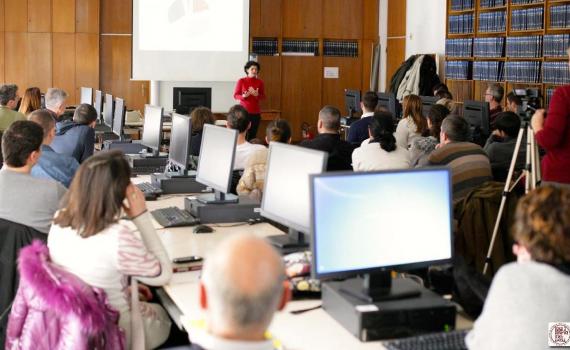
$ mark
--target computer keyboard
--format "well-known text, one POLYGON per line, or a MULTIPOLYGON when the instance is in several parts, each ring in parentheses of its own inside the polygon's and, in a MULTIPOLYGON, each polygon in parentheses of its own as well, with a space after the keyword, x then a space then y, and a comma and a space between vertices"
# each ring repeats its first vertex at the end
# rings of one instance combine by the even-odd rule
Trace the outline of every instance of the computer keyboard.
POLYGON ((134 167, 132 168, 132 172, 133 174, 142 175, 156 173, 163 173, 165 169, 165 166, 147 166, 143 167, 134 167))
POLYGON ((159 194, 163 193, 161 189, 154 186, 149 182, 143 182, 136 185, 143 193, 148 193, 159 194))
POLYGON ((188 212, 177 207, 168 207, 166 208, 158 209, 151 212, 152 215, 159 224, 164 227, 173 227, 190 226, 198 224, 200 222, 195 218, 188 212))
POLYGON ((436 333, 427 334, 383 342, 384 347, 388 350, 466 350, 465 337, 469 330, 455 330, 455 331, 436 333))

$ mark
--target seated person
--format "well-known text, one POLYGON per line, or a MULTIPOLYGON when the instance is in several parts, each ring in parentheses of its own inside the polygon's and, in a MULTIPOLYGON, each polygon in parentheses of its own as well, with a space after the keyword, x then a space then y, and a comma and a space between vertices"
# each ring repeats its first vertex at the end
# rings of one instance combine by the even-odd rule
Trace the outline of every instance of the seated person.
MULTIPOLYGON (((131 299, 128 292, 130 278, 131 293, 138 293, 136 281, 155 286, 161 286, 168 283, 172 275, 172 267, 168 256, 151 222, 151 217, 146 208, 144 194, 130 182, 130 168, 121 151, 116 150, 98 153, 84 162, 80 167, 73 182, 56 215, 48 239, 48 246, 51 260, 93 287, 100 288, 104 290, 112 307, 120 313, 118 324, 125 332, 128 348, 138 349, 141 341, 148 348, 156 348, 166 340, 169 334, 171 323, 165 311, 160 305, 131 299), (138 232, 135 236, 133 228, 121 219, 123 211, 131 219, 138 232), (134 312, 143 319, 136 323, 134 312), (107 189, 104 191, 96 191, 92 189, 107 189)), ((151 294, 147 287, 139 285, 141 293, 148 299, 151 294)))
POLYGON ((25 115, 15 110, 19 100, 18 91, 18 86, 14 84, 10 84, 6 85, 0 85, 0 134, 4 131, 9 127, 12 122, 19 120, 25 120, 25 115))
POLYGON ((238 130, 238 135, 234 163, 234 170, 240 170, 244 169, 249 157, 256 151, 264 148, 263 145, 249 143, 246 139, 247 132, 251 126, 248 113, 244 107, 240 105, 235 105, 229 109, 227 116, 227 128, 238 130))
POLYGON ((422 136, 427 131, 427 121, 423 114, 423 107, 421 98, 416 95, 409 95, 404 97, 403 102, 403 111, 402 118, 398 123, 395 134, 398 145, 404 148, 409 149, 412 144, 414 139, 422 136))
POLYGON ((97 113, 94 107, 88 104, 81 104, 76 109, 74 113, 73 120, 66 120, 56 123, 56 136, 51 145, 54 150, 59 153, 74 157, 80 164, 93 154, 95 141, 95 127, 97 119, 97 113))
POLYGON ((374 114, 374 112, 378 103, 378 96, 374 91, 369 91, 364 94, 361 102, 360 102, 363 113, 360 119, 354 122, 350 126, 347 141, 357 147, 360 146, 363 141, 369 138, 369 133, 368 128, 371 122, 371 118, 374 114))
POLYGON ((290 296, 290 292, 285 280, 285 272, 282 260, 275 250, 263 239, 247 235, 239 235, 226 238, 205 260, 200 285, 199 299, 206 318, 205 327, 190 328, 188 332, 192 343, 191 349, 197 350, 208 349, 274 349, 275 345, 266 332, 275 312, 284 308, 290 296))
POLYGON ((27 226, 47 234, 50 228, 53 217, 58 208, 60 200, 66 192, 66 188, 54 180, 42 179, 31 176, 32 167, 36 164, 41 154, 40 148, 43 141, 43 130, 39 125, 31 121, 15 121, 2 135, 2 152, 4 159, 4 164, 0 172, 0 218, 27 226))
POLYGON ((394 169, 402 169, 410 167, 410 162, 408 150, 396 144, 396 140, 394 136, 394 126, 393 117, 390 112, 376 112, 372 118, 369 128, 369 134, 371 141, 354 150, 352 157, 352 164, 355 171, 368 171, 394 169))
POLYGON ((50 111, 56 122, 62 121, 62 117, 65 111, 66 107, 66 103, 68 95, 64 90, 57 88, 49 88, 46 93, 44 97, 45 101, 45 107, 50 111))
POLYGON ((427 165, 432 166, 447 166, 451 167, 453 188, 453 201, 456 203, 464 198, 469 192, 483 184, 483 183, 492 179, 491 167, 488 157, 481 147, 468 141, 470 136, 470 131, 468 123, 463 117, 455 115, 450 115, 444 119, 441 126, 440 139, 440 143, 436 148, 429 156, 427 165))
POLYGON ((518 114, 523 111, 522 110, 522 101, 520 97, 518 96, 513 92, 509 92, 506 97, 507 101, 507 111, 509 111, 518 114))
MULTIPOLYGON (((497 117, 494 124, 495 129, 489 137, 484 146, 484 150, 488 155, 491 165, 494 180, 503 182, 507 179, 508 172, 515 148, 517 135, 520 129, 521 122, 519 116, 512 112, 502 112, 497 117)), ((525 144, 521 144, 515 165, 515 169, 519 170, 524 168, 526 161, 526 151, 525 144)))
POLYGON ((215 124, 215 119, 212 113, 209 108, 203 107, 194 108, 190 114, 192 130, 191 139, 191 156, 199 156, 200 152, 202 137, 203 128, 204 124, 215 124))
POLYGON ((440 138, 441 125, 443 121, 450 113, 449 109, 442 105, 438 104, 434 104, 430 109, 427 120, 429 136, 425 136, 415 139, 410 150, 410 166, 412 167, 423 166, 427 164, 429 156, 440 142, 439 136, 440 138))
POLYGON ((41 155, 37 163, 32 169, 31 173, 33 177, 52 179, 59 182, 67 188, 68 188, 79 166, 79 164, 75 158, 56 152, 49 146, 55 137, 55 122, 50 113, 44 109, 34 110, 27 119, 36 123, 42 127, 44 135, 43 142, 41 148, 41 155))
MULTIPOLYGON (((243 174, 237 186, 237 195, 248 195, 254 199, 261 200, 265 177, 268 152, 268 148, 264 148, 257 151, 250 156, 248 160, 243 174)), ((291 129, 289 124, 285 119, 280 119, 269 123, 267 127, 265 140, 268 145, 270 142, 291 143, 291 129)))
POLYGON ((510 263, 500 268, 493 280, 481 314, 474 324, 474 329, 466 336, 466 342, 469 349, 548 349, 548 337, 555 331, 549 327, 549 322, 566 321, 570 318, 570 306, 567 302, 570 289, 570 189, 543 185, 521 199, 516 210, 513 228, 513 238, 517 242, 513 247, 513 251, 517 257, 517 262, 510 263))
POLYGON ((504 95, 504 90, 503 86, 497 83, 491 83, 487 88, 485 94, 485 102, 488 102, 490 110, 489 113, 490 123, 493 124, 495 120, 499 113, 503 111, 501 103, 504 95))
POLYGON ((341 139, 339 131, 341 115, 339 110, 332 106, 325 106, 319 111, 317 127, 318 134, 314 139, 302 141, 299 146, 328 152, 327 171, 344 170, 352 170, 351 159, 354 148, 351 144, 341 139))

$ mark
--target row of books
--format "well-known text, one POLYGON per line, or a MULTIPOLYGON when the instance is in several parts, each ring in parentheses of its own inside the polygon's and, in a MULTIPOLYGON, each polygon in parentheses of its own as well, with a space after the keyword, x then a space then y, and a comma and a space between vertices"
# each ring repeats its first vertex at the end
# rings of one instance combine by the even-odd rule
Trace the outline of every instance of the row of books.
POLYGON ((268 55, 270 56, 278 54, 278 43, 277 39, 252 39, 252 52, 258 55, 268 55))
POLYGON ((508 37, 507 40, 506 52, 506 56, 511 57, 537 57, 537 58, 542 56, 543 40, 543 36, 526 36, 524 37, 508 37))
POLYGON ((462 15, 455 15, 449 16, 449 33, 457 34, 464 33, 473 33, 474 14, 464 14, 462 15))
POLYGON ((504 6, 505 4, 505 0, 480 0, 480 7, 483 8, 488 8, 504 6))
POLYGON ((459 11, 463 10, 472 9, 474 8, 474 0, 451 0, 451 9, 454 10, 459 11))
POLYGON ((544 62, 543 69, 543 83, 560 84, 570 84, 570 71, 568 68, 568 62, 544 62))
POLYGON ((496 11, 494 12, 485 12, 479 14, 479 21, 478 32, 500 32, 506 30, 506 11, 496 11))
POLYGON ((471 57, 473 44, 473 39, 469 38, 465 38, 461 39, 446 39, 446 47, 445 51, 447 56, 460 57, 471 57))
POLYGON ((533 61, 528 61, 512 62, 508 61, 510 62, 506 62, 505 69, 505 80, 513 82, 540 83, 541 62, 533 61))
POLYGON ((570 27, 570 3, 565 5, 553 6, 550 9, 550 24, 551 28, 566 28, 570 27))
POLYGON ((514 5, 532 4, 535 3, 541 3, 544 1, 542 0, 511 0, 511 4, 514 5))
POLYGON ((447 78, 451 79, 466 80, 470 79, 470 77, 472 62, 468 61, 446 61, 445 66, 445 73, 447 78))
POLYGON ((487 38, 474 38, 474 44, 473 55, 476 57, 482 57, 493 58, 500 57, 504 56, 505 37, 491 37, 487 38))
POLYGON ((285 54, 302 54, 313 55, 317 56, 319 53, 319 42, 314 40, 283 40, 282 45, 282 52, 285 54))
POLYGON ((537 8, 532 8, 513 10, 511 16, 511 30, 522 30, 543 29, 543 18, 544 10, 541 6, 537 8))
POLYGON ((475 61, 473 67, 473 80, 492 81, 503 81, 504 67, 504 62, 494 61, 475 61))
POLYGON ((567 57, 567 50, 570 46, 570 34, 556 34, 552 35, 544 35, 544 56, 549 57, 567 57))
POLYGON ((358 57, 358 42, 352 41, 324 41, 323 46, 323 55, 328 56, 354 57, 358 57))

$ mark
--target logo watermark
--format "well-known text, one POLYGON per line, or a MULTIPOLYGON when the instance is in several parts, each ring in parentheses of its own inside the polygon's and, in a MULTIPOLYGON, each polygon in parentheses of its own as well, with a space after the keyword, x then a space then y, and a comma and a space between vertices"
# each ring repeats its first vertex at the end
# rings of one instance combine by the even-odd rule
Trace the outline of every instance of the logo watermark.
POLYGON ((548 345, 555 347, 570 347, 570 322, 550 322, 548 325, 548 345))

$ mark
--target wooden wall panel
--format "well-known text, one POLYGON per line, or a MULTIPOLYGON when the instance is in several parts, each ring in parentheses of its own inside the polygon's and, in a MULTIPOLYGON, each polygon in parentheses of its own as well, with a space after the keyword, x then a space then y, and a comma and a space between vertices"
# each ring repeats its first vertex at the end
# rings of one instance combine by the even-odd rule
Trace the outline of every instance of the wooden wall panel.
POLYGON ((266 99, 261 101, 261 109, 275 109, 279 110, 281 107, 281 58, 278 56, 259 56, 258 60, 262 68, 260 73, 260 77, 264 82, 266 94, 266 99))
MULTIPOLYGON (((470 99, 473 94, 474 90, 472 81, 451 80, 447 80, 446 83, 451 93, 454 98, 454 101, 462 103, 465 99, 470 99)), ((484 93, 486 89, 488 82, 480 82, 484 84, 483 93, 483 100, 484 96, 484 93)), ((479 88, 476 84, 475 91, 479 88)))
POLYGON ((349 39, 360 38, 362 35, 363 26, 361 14, 363 9, 363 0, 324 0, 322 4, 323 8, 322 14, 323 22, 323 30, 322 34, 324 38, 339 39, 349 39))
POLYGON ((4 0, 4 10, 5 32, 27 32, 28 26, 28 4, 27 0, 4 0))
POLYGON ((68 101, 69 104, 75 104, 79 103, 79 100, 76 87, 76 77, 75 73, 76 61, 76 55, 71 53, 75 53, 75 33, 53 33, 52 44, 52 66, 53 86, 64 89, 69 94, 68 101))
POLYGON ((5 29, 4 21, 5 23, 4 15, 5 11, 4 13, 5 6, 4 5, 4 0, 0 0, 0 32, 3 32, 5 29))
POLYGON ((344 89, 354 89, 359 90, 362 84, 361 66, 357 58, 324 57, 323 60, 323 67, 339 67, 339 79, 323 79, 322 88, 322 105, 332 105, 336 107, 340 110, 342 115, 345 115, 344 89))
POLYGON ((100 63, 99 56, 100 52, 99 45, 99 35, 95 34, 77 33, 75 35, 75 54, 76 58, 75 67, 75 80, 76 94, 79 94, 79 90, 81 86, 90 87, 99 87, 99 75, 100 63))
POLYGON ((278 37, 281 32, 281 1, 271 0, 250 0, 250 35, 254 37, 278 37))
POLYGON ((360 47, 361 67, 361 88, 362 92, 370 90, 370 80, 372 72, 372 67, 374 48, 375 41, 371 40, 363 40, 360 42, 361 48, 360 47))
POLYGON ((101 33, 128 34, 132 34, 132 0, 100 0, 101 12, 101 33))
POLYGON ((28 87, 27 70, 28 57, 27 48, 27 43, 28 33, 19 33, 5 32, 5 79, 6 83, 13 83, 18 85, 22 93, 28 87))
POLYGON ((375 41, 379 40, 378 39, 379 21, 379 0, 363 0, 363 21, 362 19, 363 27, 363 39, 367 39, 375 41))
POLYGON ((28 32, 32 32, 41 33, 51 32, 51 0, 28 0, 28 9, 27 13, 28 23, 28 32))
POLYGON ((322 1, 329 1, 327 0, 287 0, 282 3, 283 18, 286 18, 283 22, 283 37, 288 38, 317 38, 321 36, 322 22, 322 1))
POLYGON ((52 51, 52 46, 51 33, 28 33, 27 48, 28 55, 27 74, 27 79, 28 87, 33 86, 39 87, 41 91, 45 91, 52 86, 52 67, 51 63, 52 51))
POLYGON ((100 0, 76 0, 76 12, 75 16, 76 26, 76 33, 99 33, 99 28, 100 4, 100 0))
POLYGON ((397 37, 406 35, 406 0, 388 0, 388 22, 387 37, 397 37))
POLYGON ((293 140, 301 140, 301 125, 304 120, 315 128, 318 117, 318 113, 321 107, 321 99, 322 67, 321 57, 301 57, 289 56, 282 59, 282 117, 288 120, 291 124, 293 132, 293 140))
POLYGON ((71 33, 75 32, 75 15, 76 13, 75 0, 52 0, 52 31, 55 33, 71 33))
POLYGON ((387 59, 386 70, 386 91, 389 91, 390 83, 392 76, 403 62, 404 62, 405 58, 405 38, 400 38, 392 39, 388 38, 387 40, 386 55, 387 59))
POLYGON ((5 82, 5 77, 4 72, 5 66, 4 61, 5 63, 4 56, 5 58, 4 41, 4 32, 0 32, 0 83, 1 83, 5 82))

